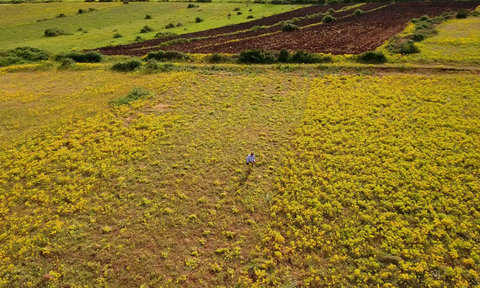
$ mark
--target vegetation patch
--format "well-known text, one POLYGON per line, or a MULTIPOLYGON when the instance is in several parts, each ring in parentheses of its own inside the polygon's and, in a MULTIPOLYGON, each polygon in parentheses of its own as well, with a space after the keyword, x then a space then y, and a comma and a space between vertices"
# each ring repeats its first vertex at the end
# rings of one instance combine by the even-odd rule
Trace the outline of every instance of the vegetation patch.
POLYGON ((254 50, 247 50, 241 52, 238 60, 240 63, 259 64, 269 64, 274 63, 276 62, 276 58, 274 54, 270 52, 266 51, 254 50))
POLYGON ((153 59, 159 61, 179 60, 186 61, 191 60, 190 56, 186 54, 180 52, 172 51, 168 51, 158 50, 160 51, 150 53, 145 56, 144 60, 148 60, 153 59))
POLYGON ((20 47, 4 52, 0 52, 0 66, 6 66, 16 64, 26 63, 39 61, 44 60, 48 60, 50 56, 48 52, 40 49, 29 47, 20 47))
POLYGON ((47 37, 55 37, 63 35, 66 35, 67 33, 61 29, 57 28, 49 28, 44 31, 44 36, 47 37))
POLYGON ((103 58, 101 54, 97 52, 88 52, 84 53, 80 52, 69 52, 71 53, 64 54, 60 54, 55 56, 55 60, 59 61, 60 60, 64 58, 69 58, 76 62, 81 63, 97 63, 102 62, 103 58))
POLYGON ((141 66, 141 61, 135 60, 130 60, 128 61, 122 62, 114 64, 111 68, 111 70, 119 72, 130 72, 135 70, 141 66))
POLYGON ((383 52, 377 51, 368 51, 361 54, 356 57, 357 61, 365 63, 379 64, 387 62, 387 59, 383 52))
POLYGON ((131 90, 128 94, 118 99, 110 101, 109 104, 112 106, 116 106, 130 104, 130 103, 146 97, 151 94, 150 92, 142 88, 136 87, 131 90))

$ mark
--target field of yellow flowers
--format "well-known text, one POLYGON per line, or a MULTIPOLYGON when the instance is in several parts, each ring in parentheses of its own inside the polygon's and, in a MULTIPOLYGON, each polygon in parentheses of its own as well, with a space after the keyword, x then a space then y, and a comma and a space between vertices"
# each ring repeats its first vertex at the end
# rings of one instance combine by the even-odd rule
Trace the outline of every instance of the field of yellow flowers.
POLYGON ((0 155, 0 287, 77 286, 99 287, 180 286, 234 285, 248 263, 259 255, 255 248, 260 241, 263 224, 268 214, 267 203, 272 196, 276 159, 293 134, 294 126, 299 121, 309 78, 293 75, 286 82, 282 73, 176 72, 145 75, 113 73, 106 71, 38 71, 1 74, 2 115, 1 120, 2 149, 0 155), (123 96, 136 86, 151 92, 148 97, 128 105, 109 107, 109 101, 123 96), (243 160, 251 150, 257 154, 258 166, 248 170, 243 160))
POLYGON ((390 75, 361 77, 351 76, 324 76, 311 82, 307 106, 293 142, 278 171, 277 186, 278 191, 270 208, 271 221, 262 243, 269 264, 255 270, 258 283, 276 285, 294 280, 306 286, 413 287, 476 287, 480 282, 480 174, 480 85, 478 75, 390 75))
POLYGON ((253 69, 165 72, 152 74, 116 73, 101 70, 16 72, 0 74, 0 287, 125 287, 298 286, 472 286, 480 284, 480 221, 479 171, 480 159, 480 83, 477 75, 464 73, 423 75, 407 74, 358 75, 351 73, 328 74, 319 70, 282 72, 277 69, 253 69), (109 105, 111 100, 119 99, 136 86, 150 92, 146 97, 126 105, 109 105), (257 166, 248 169, 243 160, 250 151, 257 155, 257 166))

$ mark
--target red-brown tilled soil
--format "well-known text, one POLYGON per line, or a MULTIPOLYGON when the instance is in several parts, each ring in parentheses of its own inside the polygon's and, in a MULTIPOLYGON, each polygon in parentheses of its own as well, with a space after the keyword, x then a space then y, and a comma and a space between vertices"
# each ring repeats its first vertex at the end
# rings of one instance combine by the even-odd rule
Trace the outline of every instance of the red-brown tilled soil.
MULTIPOLYGON (((461 9, 474 9, 480 2, 404 2, 402 3, 386 4, 372 3, 364 5, 360 9, 371 12, 354 16, 352 11, 347 11, 333 15, 338 19, 333 22, 306 27, 302 29, 290 32, 280 32, 281 26, 277 25, 258 31, 241 31, 259 25, 272 25, 296 17, 325 12, 330 8, 339 9, 340 5, 308 7, 245 23, 217 28, 199 32, 180 35, 175 38, 191 38, 212 36, 206 39, 196 40, 186 43, 162 47, 163 50, 173 50, 192 53, 238 53, 247 49, 256 49, 277 51, 283 49, 338 54, 356 54, 375 49, 387 40, 402 31, 411 19, 419 17, 423 15, 436 16, 446 12, 452 12, 461 9), (224 36, 218 34, 237 32, 239 33, 224 36), (237 40, 233 42, 226 41, 237 40)), ((167 39, 157 39, 129 45, 110 47, 99 49, 102 53, 109 55, 143 55, 160 49, 156 47, 151 47, 174 38, 167 39)), ((304 26, 321 22, 320 16, 300 21, 297 25, 304 26)))

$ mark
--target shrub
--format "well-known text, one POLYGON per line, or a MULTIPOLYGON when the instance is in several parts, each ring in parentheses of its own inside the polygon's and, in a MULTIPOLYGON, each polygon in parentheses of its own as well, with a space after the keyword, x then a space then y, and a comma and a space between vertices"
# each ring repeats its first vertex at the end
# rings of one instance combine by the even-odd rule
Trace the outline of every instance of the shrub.
POLYGON ((328 23, 333 21, 337 19, 336 18, 330 15, 327 15, 323 17, 322 20, 323 23, 328 23))
POLYGON ((153 30, 153 28, 149 27, 151 26, 145 25, 140 31, 140 33, 145 33, 154 31, 153 30))
POLYGON ((468 11, 464 9, 461 9, 457 12, 456 17, 458 19, 463 19, 468 17, 468 11))
POLYGON ((282 31, 284 32, 288 32, 296 30, 300 29, 299 28, 297 25, 290 23, 286 23, 282 25, 282 31))
POLYGON ((203 19, 199 17, 196 17, 195 22, 198 23, 203 22, 203 19))
POLYGON ((168 32, 157 32, 159 33, 155 34, 154 38, 161 38, 172 37, 177 35, 176 33, 168 32))
POLYGON ((176 24, 176 27, 182 27, 183 25, 183 24, 179 22, 179 23, 176 24))
POLYGON ((336 11, 332 8, 329 8, 327 11, 328 14, 334 14, 335 12, 336 11))
POLYGON ((85 0, 85 2, 94 2, 96 0, 85 0))
POLYGON ((354 16, 355 14, 357 16, 366 13, 364 11, 360 9, 356 9, 354 12, 354 16))
POLYGON ((415 33, 412 37, 413 41, 418 42, 423 41, 425 39, 425 35, 421 33, 415 33))
POLYGON ((213 1, 211 0, 198 0, 195 2, 204 3, 209 3, 213 1))
POLYGON ((258 64, 265 63, 265 64, 274 63, 276 60, 276 58, 272 53, 264 51, 256 50, 247 50, 241 52, 238 61, 241 63, 254 63, 258 64))
POLYGON ((159 67, 158 62, 154 59, 149 59, 144 68, 148 72, 154 71, 159 69, 159 67))
POLYGON ((214 54, 207 56, 206 59, 209 63, 216 63, 229 62, 230 60, 230 59, 227 55, 218 53, 214 53, 214 54))
POLYGON ((113 100, 108 103, 112 106, 114 106, 125 105, 145 97, 151 94, 150 92, 144 89, 136 87, 131 90, 127 95, 120 98, 116 100, 113 100))
POLYGON ((134 42, 140 42, 145 40, 140 36, 136 36, 136 39, 135 37, 134 42))
POLYGON ((115 33, 113 36, 113 38, 121 38, 124 36, 118 33, 115 33))
POLYGON ((85 53, 77 52, 71 52, 67 54, 60 54, 55 57, 55 60, 59 61, 60 60, 67 58, 71 59, 76 62, 81 63, 97 63, 102 61, 102 56, 100 53, 96 52, 89 52, 85 53))
POLYGON ((160 50, 156 52, 151 52, 145 57, 145 61, 146 60, 154 59, 158 61, 175 60, 190 60, 189 56, 183 53, 174 51, 166 51, 160 50))
POLYGON ((238 7, 236 7, 232 10, 236 12, 241 10, 240 9, 239 7, 238 7))
POLYGON ((249 15, 248 14, 247 19, 252 19, 255 17, 253 15, 249 15))
POLYGON ((111 68, 113 71, 124 72, 128 72, 133 71, 139 67, 141 66, 141 62, 137 60, 129 60, 131 61, 122 62, 114 64, 111 68))
POLYGON ((6 66, 16 64, 36 61, 47 60, 49 56, 48 52, 36 48, 26 47, 20 47, 4 52, 0 52, 0 66, 6 66))
POLYGON ((152 19, 151 15, 147 14, 144 19, 152 19))
POLYGON ((193 4, 188 4, 187 8, 195 8, 200 6, 193 4))
POLYGON ((19 47, 9 51, 9 53, 24 60, 29 61, 35 61, 48 60, 49 58, 49 53, 43 50, 35 48, 29 47, 19 47))
POLYGON ((66 34, 63 30, 56 28, 49 28, 44 31, 44 36, 47 37, 56 37, 62 35, 66 35, 66 34))
POLYGON ((399 53, 406 55, 404 54, 411 54, 418 53, 420 52, 419 48, 415 45, 413 41, 409 40, 402 42, 399 53))
POLYGON ((64 69, 69 68, 75 65, 75 61, 69 58, 63 58, 60 62, 60 68, 64 69))
POLYGON ((331 62, 331 57, 329 56, 324 56, 311 53, 300 50, 296 52, 290 57, 289 62, 296 63, 322 63, 331 62))
POLYGON ((382 52, 376 51, 367 51, 357 56, 357 60, 360 62, 371 63, 384 63, 387 61, 386 57, 382 52))
POLYGON ((176 26, 172 23, 170 23, 166 25, 165 28, 166 29, 176 28, 174 27, 176 26))
POLYGON ((239 12, 236 13, 236 15, 242 15, 243 13, 239 11, 239 12))
POLYGON ((62 18, 66 17, 66 15, 62 13, 58 15, 57 14, 56 18, 62 18))
POLYGON ((290 54, 288 50, 284 49, 282 49, 279 53, 278 57, 277 58, 278 61, 282 63, 286 63, 289 62, 290 58, 290 54))

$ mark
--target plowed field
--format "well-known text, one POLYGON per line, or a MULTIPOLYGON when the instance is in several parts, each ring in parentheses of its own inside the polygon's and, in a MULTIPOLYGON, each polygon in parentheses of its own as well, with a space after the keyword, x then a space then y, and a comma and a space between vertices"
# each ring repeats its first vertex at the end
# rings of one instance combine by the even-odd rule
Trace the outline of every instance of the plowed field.
POLYGON ((403 30, 410 20, 423 15, 436 16, 446 12, 452 12, 461 9, 474 9, 480 2, 409 2, 407 3, 372 3, 357 7, 366 13, 358 15, 353 14, 356 7, 341 4, 322 6, 312 6, 244 23, 192 33, 127 45, 102 48, 98 51, 108 55, 136 55, 140 56, 156 50, 172 50, 193 53, 236 53, 247 49, 278 50, 285 48, 289 50, 303 50, 307 51, 337 54, 355 54, 375 49, 385 41, 403 30), (282 22, 296 17, 300 17, 295 24, 301 29, 290 32, 281 32, 282 22), (332 15, 337 19, 329 23, 322 23, 323 15, 319 13, 325 13, 331 8, 337 11, 332 15), (183 43, 171 45, 167 42, 176 39, 185 39, 183 43), (256 26, 263 26, 262 29, 250 29, 256 26))

